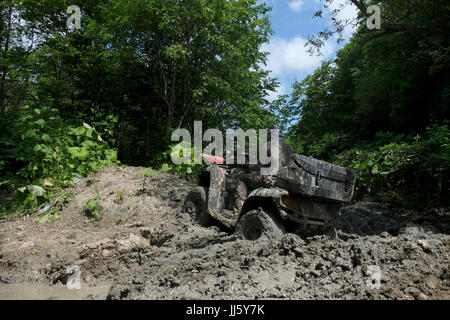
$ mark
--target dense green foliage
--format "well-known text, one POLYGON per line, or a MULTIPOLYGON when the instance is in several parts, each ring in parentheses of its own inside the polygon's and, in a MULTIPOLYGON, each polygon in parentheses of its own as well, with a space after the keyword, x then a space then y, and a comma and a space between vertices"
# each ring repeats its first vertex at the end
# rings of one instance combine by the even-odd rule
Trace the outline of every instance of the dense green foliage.
MULTIPOLYGON (((164 159, 164 169, 186 176, 195 174, 191 168, 172 166, 167 158, 171 132, 180 127, 191 128, 194 120, 202 120, 204 125, 223 129, 231 127, 266 127, 274 123, 274 116, 264 108, 267 90, 273 89, 276 84, 261 67, 267 56, 258 49, 268 40, 271 33, 267 7, 256 0, 235 1, 217 0, 134 0, 84 0, 76 1, 54 0, 9 0, 0 2, 0 170, 1 184, 13 190, 29 185, 47 189, 70 184, 74 178, 120 160, 128 164, 148 165, 164 159), (69 5, 77 5, 82 9, 81 29, 69 32, 66 22, 69 15, 65 13, 69 5)), ((46 193, 41 196, 27 195, 35 202, 47 202, 50 195, 46 193)))
POLYGON ((367 146, 361 146, 347 150, 335 157, 333 161, 356 170, 360 173, 358 184, 358 191, 360 196, 364 195, 366 199, 373 199, 398 202, 412 205, 419 208, 427 205, 448 204, 450 157, 450 131, 448 126, 434 126, 427 129, 423 138, 409 139, 403 139, 402 135, 396 136, 379 134, 374 141, 381 146, 377 148, 367 146), (391 139, 391 143, 384 145, 386 137, 391 139))
POLYGON ((24 204, 24 209, 34 205, 47 202, 52 196, 52 191, 57 188, 67 186, 73 183, 77 177, 86 176, 89 172, 98 170, 103 167, 117 163, 117 153, 114 149, 110 149, 108 145, 94 128, 85 123, 79 126, 71 126, 61 118, 57 109, 45 107, 32 109, 27 105, 17 110, 16 115, 2 121, 2 125, 0 137, 0 168, 3 172, 1 183, 19 191, 17 202, 24 204))
POLYGON ((29 105, 20 109, 20 118, 2 131, 9 134, 0 141, 4 144, 2 158, 10 167, 14 163, 18 165, 17 175, 25 180, 37 180, 48 178, 59 181, 63 185, 69 185, 75 174, 84 175, 105 165, 112 164, 117 160, 116 151, 110 149, 95 129, 86 123, 77 127, 73 127, 64 123, 58 115, 58 109, 43 108, 30 110, 29 105))
MULTIPOLYGON (((13 210, 20 204, 23 214, 45 203, 62 203, 70 197, 57 188, 69 185, 77 178, 105 166, 117 163, 150 166, 188 178, 202 168, 198 165, 175 165, 171 163, 170 134, 177 128, 192 128, 194 120, 202 120, 204 128, 233 128, 252 129, 269 128, 278 121, 296 152, 352 167, 359 173, 358 196, 386 201, 396 201, 422 206, 448 203, 449 160, 450 46, 449 3, 443 0, 424 2, 417 0, 350 0, 362 11, 357 20, 359 30, 333 61, 326 62, 304 80, 293 85, 293 93, 269 104, 265 96, 278 84, 263 68, 267 54, 260 51, 261 45, 269 41, 271 33, 268 7, 263 0, 77 0, 6 0, 0 2, 0 188, 17 192, 16 200, 0 213, 13 210), (366 30, 364 8, 373 3, 381 4, 384 23, 381 30, 366 30), (68 31, 66 8, 77 4, 82 10, 81 30, 68 31)), ((337 10, 332 13, 334 30, 325 31, 310 39, 309 44, 317 48, 349 22, 340 20, 337 10)), ((86 206, 86 214, 96 219, 101 218, 101 205, 93 199, 86 206)), ((42 218, 46 221, 55 220, 58 213, 53 213, 42 218)), ((150 178, 153 171, 146 170, 144 178, 150 178)), ((334 0, 323 0, 327 5, 334 0)))
MULTIPOLYGON (((402 0, 380 1, 384 20, 397 24, 384 27, 381 31, 368 32, 364 23, 348 45, 338 52, 336 59, 325 63, 306 79, 293 85, 293 93, 290 97, 284 96, 274 103, 273 107, 281 111, 289 121, 298 120, 289 130, 288 139, 298 153, 353 166, 360 174, 360 196, 368 196, 386 201, 396 200, 423 206, 434 203, 448 203, 449 185, 449 154, 448 139, 449 135, 448 120, 450 100, 450 42, 450 7, 448 2, 434 1, 427 6, 415 1, 407 3, 402 0)), ((371 1, 354 1, 366 5, 371 1)))

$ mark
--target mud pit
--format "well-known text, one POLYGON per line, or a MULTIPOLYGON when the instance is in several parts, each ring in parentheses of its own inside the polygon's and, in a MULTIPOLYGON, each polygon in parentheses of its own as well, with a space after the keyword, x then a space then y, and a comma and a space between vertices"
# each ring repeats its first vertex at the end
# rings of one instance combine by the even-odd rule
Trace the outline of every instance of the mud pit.
POLYGON ((0 222, 1 249, 0 254, 0 299, 16 298, 55 299, 327 299, 450 299, 449 247, 450 215, 447 209, 418 213, 375 204, 362 203, 344 209, 335 235, 325 235, 303 238, 288 233, 279 243, 251 242, 238 239, 217 227, 204 228, 194 225, 181 211, 182 200, 193 185, 168 174, 160 173, 148 182, 146 189, 142 190, 142 168, 129 167, 125 168, 116 167, 106 169, 77 183, 72 189, 77 194, 60 214, 61 219, 53 224, 37 223, 37 216, 27 220, 0 222), (94 222, 83 215, 86 201, 96 197, 97 190, 105 217, 99 222, 94 222), (73 285, 80 278, 80 290, 66 288, 73 285), (125 194, 121 200, 117 191, 125 188, 125 194))

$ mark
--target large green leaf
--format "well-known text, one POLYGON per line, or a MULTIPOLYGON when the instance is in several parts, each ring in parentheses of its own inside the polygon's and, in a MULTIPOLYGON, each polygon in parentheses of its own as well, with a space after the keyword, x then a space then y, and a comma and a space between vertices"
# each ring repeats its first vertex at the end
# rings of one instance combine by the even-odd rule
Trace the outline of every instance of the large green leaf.
POLYGON ((378 165, 374 165, 372 168, 372 174, 378 174, 379 173, 379 169, 378 165))
POLYGON ((86 128, 85 128, 81 126, 80 127, 74 128, 70 131, 70 135, 71 134, 78 136, 82 135, 86 132, 86 128))
POLYGON ((45 192, 45 191, 42 187, 34 185, 31 185, 27 186, 28 191, 33 195, 37 197, 43 196, 45 192))
POLYGON ((34 122, 34 123, 42 127, 46 126, 45 125, 45 120, 41 119, 38 120, 34 122))
POLYGON ((84 148, 79 148, 79 152, 77 156, 79 160, 84 161, 89 157, 89 152, 86 148, 82 147, 84 148))
POLYGON ((49 142, 51 139, 49 135, 47 134, 43 134, 41 137, 41 139, 45 142, 49 142))
POLYGON ((22 140, 23 140, 36 136, 36 135, 35 131, 30 129, 31 130, 27 130, 24 134, 21 135, 22 140))

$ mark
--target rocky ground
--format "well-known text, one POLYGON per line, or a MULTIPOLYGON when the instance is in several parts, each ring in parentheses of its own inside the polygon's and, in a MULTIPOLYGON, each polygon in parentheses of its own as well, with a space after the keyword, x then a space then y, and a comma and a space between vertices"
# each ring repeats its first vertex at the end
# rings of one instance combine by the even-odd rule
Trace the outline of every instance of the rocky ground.
POLYGON ((39 215, 24 219, 0 222, 0 299, 22 298, 55 299, 450 299, 449 255, 450 251, 450 212, 446 209, 417 212, 371 203, 360 203, 344 208, 334 236, 324 235, 304 238, 288 233, 278 242, 252 242, 238 239, 216 226, 205 228, 193 224, 181 209, 184 198, 193 185, 172 175, 161 173, 147 180, 143 190, 142 168, 130 167, 116 167, 106 169, 78 182, 71 190, 75 195, 59 214, 61 219, 53 223, 38 223, 39 215), (85 205, 88 199, 98 198, 104 215, 100 223, 85 217, 85 205))

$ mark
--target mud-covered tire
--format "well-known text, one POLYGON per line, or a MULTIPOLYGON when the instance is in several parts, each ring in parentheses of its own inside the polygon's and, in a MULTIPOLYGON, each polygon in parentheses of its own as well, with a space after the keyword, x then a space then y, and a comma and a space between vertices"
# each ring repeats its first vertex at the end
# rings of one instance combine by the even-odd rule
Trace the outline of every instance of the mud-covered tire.
POLYGON ((190 218, 195 222, 205 227, 210 225, 211 219, 207 212, 207 199, 208 189, 203 187, 196 187, 188 194, 184 203, 183 207, 183 211, 189 214, 190 218))
POLYGON ((281 222, 277 221, 279 220, 271 214, 261 209, 257 209, 244 214, 239 220, 236 227, 236 235, 240 236, 248 240, 269 241, 276 241, 282 238, 285 233, 285 229, 281 222))

